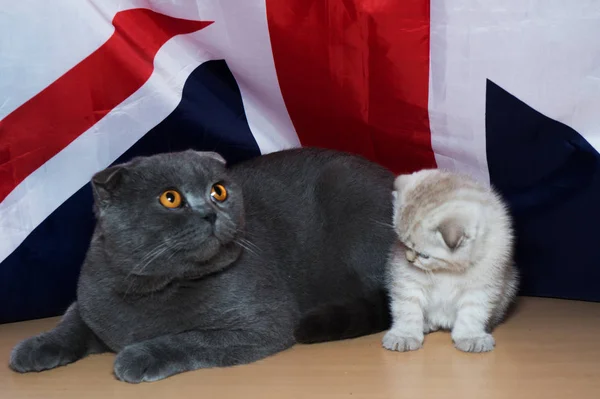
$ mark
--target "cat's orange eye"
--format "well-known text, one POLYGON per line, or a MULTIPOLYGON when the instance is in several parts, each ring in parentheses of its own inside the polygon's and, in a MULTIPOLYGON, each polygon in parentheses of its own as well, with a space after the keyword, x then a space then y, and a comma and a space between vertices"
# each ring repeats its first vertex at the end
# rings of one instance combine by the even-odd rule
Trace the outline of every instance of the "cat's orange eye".
POLYGON ((182 203, 182 198, 180 193, 174 190, 165 190, 159 198, 160 203, 165 207, 171 209, 180 207, 182 203))
POLYGON ((228 195, 227 192, 226 188, 222 184, 218 183, 212 186, 210 194, 212 199, 218 202, 222 202, 226 200, 228 195))

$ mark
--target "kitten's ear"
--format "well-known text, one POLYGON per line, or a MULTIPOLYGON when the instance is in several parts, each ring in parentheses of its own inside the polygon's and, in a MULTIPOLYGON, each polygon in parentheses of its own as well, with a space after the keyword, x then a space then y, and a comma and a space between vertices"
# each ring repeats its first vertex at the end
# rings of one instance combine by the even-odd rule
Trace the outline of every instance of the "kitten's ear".
POLYGON ((115 189, 117 189, 122 180, 125 167, 121 165, 111 167, 107 168, 97 173, 93 176, 91 181, 95 199, 100 204, 107 202, 110 198, 115 189))
POLYGON ((461 222, 453 218, 444 220, 438 227, 438 230, 443 238, 444 242, 449 249, 453 251, 460 246, 465 238, 465 231, 464 227, 461 222))
POLYGON ((197 151, 195 152, 201 156, 211 158, 215 160, 216 160, 224 165, 226 165, 226 160, 219 154, 215 152, 209 151, 197 151))

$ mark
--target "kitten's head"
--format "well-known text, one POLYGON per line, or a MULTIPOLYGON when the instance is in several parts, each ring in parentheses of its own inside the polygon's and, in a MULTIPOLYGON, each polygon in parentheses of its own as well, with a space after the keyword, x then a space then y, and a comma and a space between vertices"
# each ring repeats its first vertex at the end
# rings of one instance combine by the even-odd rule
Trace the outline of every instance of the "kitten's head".
POLYGON ((406 257, 409 262, 421 269, 429 271, 441 270, 462 271, 468 268, 472 264, 482 211, 473 194, 474 190, 479 191, 483 190, 475 182, 465 177, 440 170, 424 170, 411 174, 397 176, 394 184, 394 226, 400 240, 406 247, 406 257))
POLYGON ((189 151, 162 154, 134 159, 127 163, 107 168, 93 176, 92 180, 98 224, 97 239, 113 259, 115 265, 127 273, 140 276, 167 277, 203 274, 201 268, 215 259, 220 252, 234 250, 233 242, 243 225, 243 204, 241 188, 228 178, 224 159, 217 153, 189 151), (197 272, 189 269, 198 268, 197 272))

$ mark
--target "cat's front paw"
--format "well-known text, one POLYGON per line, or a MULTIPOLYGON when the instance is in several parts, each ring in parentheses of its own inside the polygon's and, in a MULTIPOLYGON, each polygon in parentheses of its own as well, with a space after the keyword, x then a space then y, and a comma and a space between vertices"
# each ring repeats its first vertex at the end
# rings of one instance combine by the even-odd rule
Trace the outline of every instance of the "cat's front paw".
POLYGON ((481 336, 473 337, 468 337, 455 339, 454 342, 456 348, 462 351, 467 352, 477 353, 482 352, 487 352, 493 350, 495 346, 495 340, 491 334, 486 334, 481 336))
POLYGON ((382 341, 383 347, 389 350, 403 352, 408 351, 412 351, 417 350, 421 348, 423 343, 423 338, 421 337, 410 336, 403 333, 390 330, 385 335, 382 341))
POLYGON ((56 342, 46 338, 42 335, 26 339, 15 346, 10 356, 9 367, 13 370, 17 372, 23 373, 35 371, 37 372, 52 369, 70 363, 74 361, 73 356, 69 356, 69 353, 61 345, 56 342))
POLYGON ((114 374, 119 380, 131 383, 149 382, 161 380, 177 372, 173 370, 170 371, 165 361, 155 356, 149 348, 142 344, 135 344, 124 348, 116 357, 114 365, 114 374))

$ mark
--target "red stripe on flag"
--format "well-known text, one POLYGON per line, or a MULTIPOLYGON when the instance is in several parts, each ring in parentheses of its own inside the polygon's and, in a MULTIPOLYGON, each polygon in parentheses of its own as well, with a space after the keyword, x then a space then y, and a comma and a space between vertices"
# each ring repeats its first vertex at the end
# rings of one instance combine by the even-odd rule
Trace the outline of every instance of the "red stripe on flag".
POLYGON ((154 69, 153 61, 157 52, 168 40, 177 35, 194 32, 210 25, 213 21, 196 21, 174 18, 146 9, 132 9, 117 13, 112 22, 115 28, 113 35, 99 48, 0 122, 0 202, 31 173, 42 165, 136 91, 149 79, 154 69))
POLYGON ((317 1, 295 0, 267 0, 267 11, 270 35, 279 82, 288 111, 303 145, 334 148, 361 154, 388 167, 398 174, 436 166, 431 144, 428 111, 429 50, 429 0, 382 1, 378 0, 325 0, 317 1))

